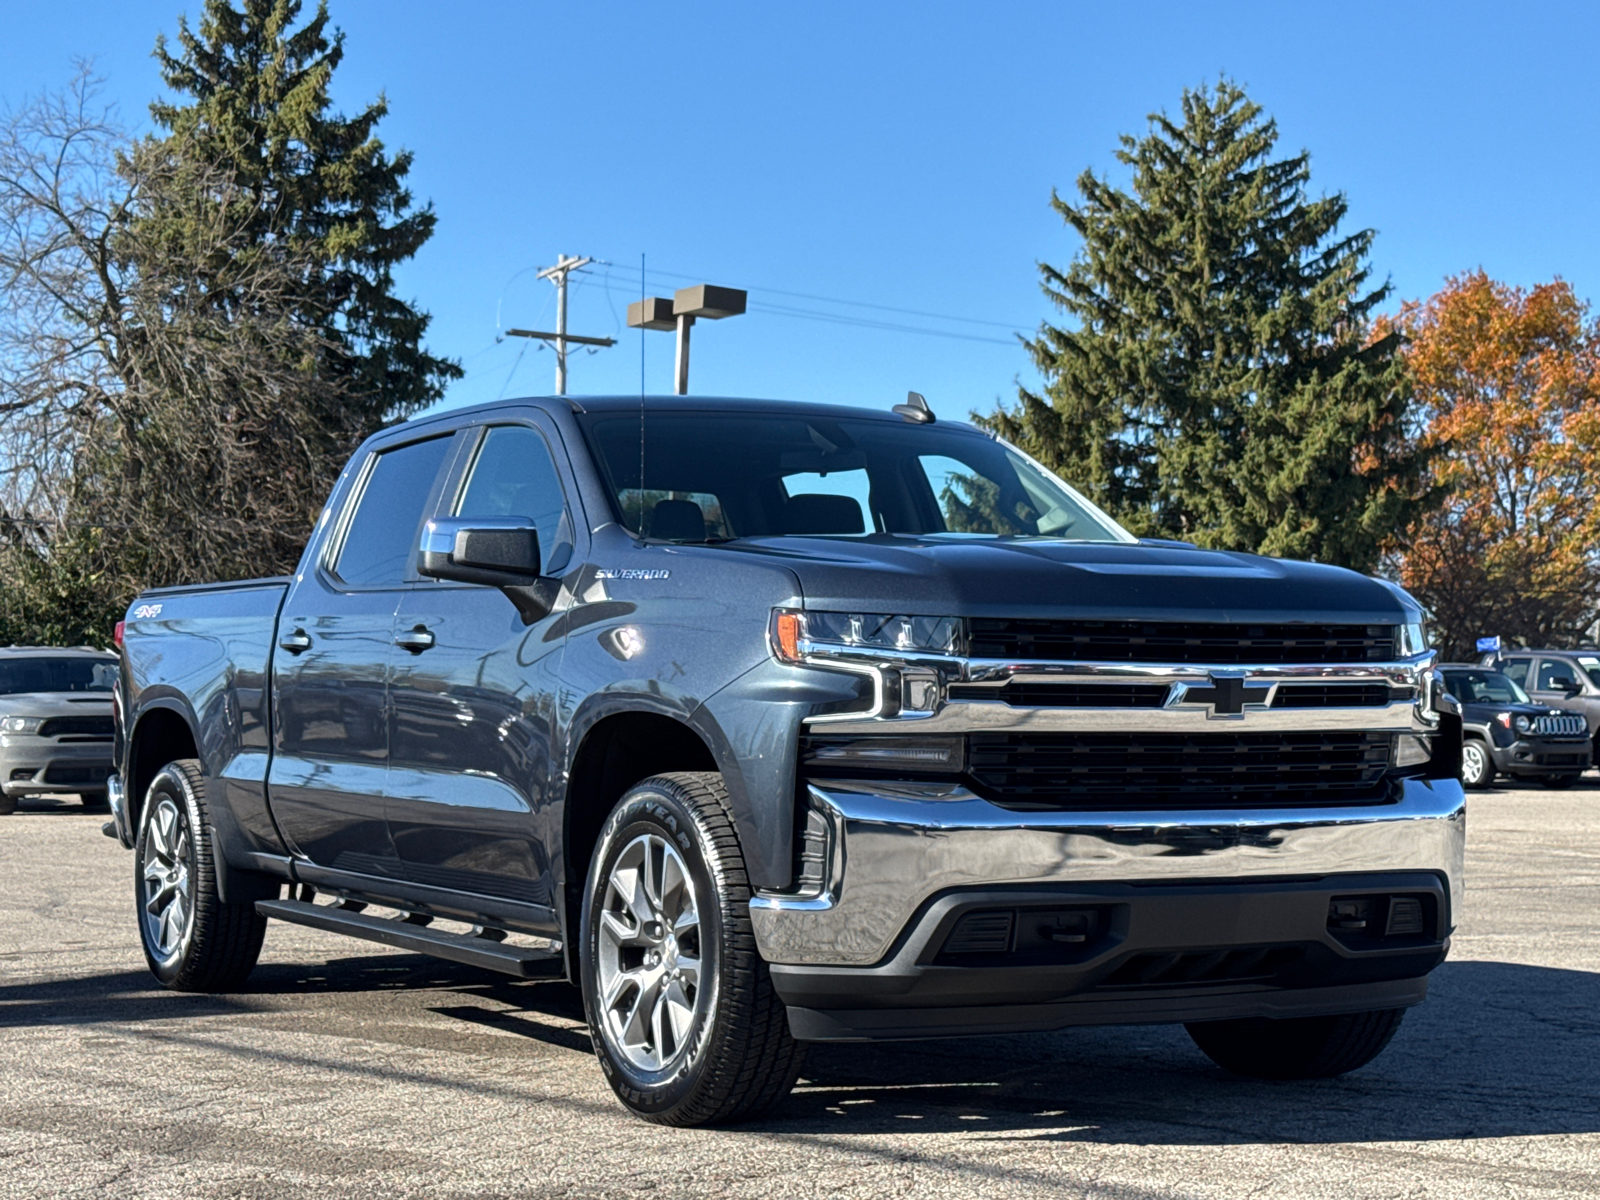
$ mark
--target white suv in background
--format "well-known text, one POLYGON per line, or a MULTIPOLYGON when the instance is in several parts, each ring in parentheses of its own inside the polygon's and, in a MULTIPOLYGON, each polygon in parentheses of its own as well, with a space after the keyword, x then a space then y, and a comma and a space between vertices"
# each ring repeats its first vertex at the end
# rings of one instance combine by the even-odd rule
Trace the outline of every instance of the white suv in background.
POLYGON ((67 648, 18 647, 0 648, 0 816, 13 813, 20 797, 51 793, 77 793, 86 805, 103 804, 112 767, 114 731, 112 692, 118 661, 112 653, 87 647, 67 648))

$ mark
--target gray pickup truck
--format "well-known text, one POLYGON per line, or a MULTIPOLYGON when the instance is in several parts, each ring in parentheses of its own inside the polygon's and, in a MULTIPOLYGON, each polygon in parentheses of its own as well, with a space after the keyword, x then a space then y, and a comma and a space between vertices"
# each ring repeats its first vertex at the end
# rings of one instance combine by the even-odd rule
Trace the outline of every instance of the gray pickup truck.
POLYGON ((147 592, 131 605, 122 634, 112 832, 134 852, 138 921, 150 969, 170 988, 219 991, 245 986, 270 917, 527 977, 561 977, 580 985, 599 1063, 622 1102, 645 1119, 679 1126, 752 1117, 787 1094, 808 1042, 927 1038, 1109 1024, 1184 1023, 1203 1052, 1236 1074, 1294 1078, 1339 1075, 1377 1056, 1444 958, 1461 899, 1465 821, 1459 708, 1442 688, 1416 603, 1397 587, 1344 570, 1136 539, 1017 449, 911 402, 884 413, 816 404, 636 397, 526 400, 451 412, 382 431, 359 449, 335 487, 293 577, 147 592))

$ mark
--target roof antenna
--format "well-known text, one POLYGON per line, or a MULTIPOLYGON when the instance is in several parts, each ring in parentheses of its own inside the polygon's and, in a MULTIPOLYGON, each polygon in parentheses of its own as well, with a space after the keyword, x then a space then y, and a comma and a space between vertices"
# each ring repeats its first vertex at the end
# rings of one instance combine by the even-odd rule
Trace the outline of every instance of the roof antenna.
POLYGON ((934 423, 936 418, 923 395, 914 391, 909 391, 906 403, 893 406, 892 411, 911 423, 934 423))

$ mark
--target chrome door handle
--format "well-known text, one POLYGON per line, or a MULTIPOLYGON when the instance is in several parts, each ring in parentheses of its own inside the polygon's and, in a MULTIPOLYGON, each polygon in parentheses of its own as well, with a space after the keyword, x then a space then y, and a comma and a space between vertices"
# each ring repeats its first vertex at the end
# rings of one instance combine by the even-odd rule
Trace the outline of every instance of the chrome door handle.
POLYGON ((312 647, 312 638, 301 628, 296 628, 293 632, 282 637, 278 644, 280 648, 292 654, 298 654, 312 647))
POLYGON ((420 625, 411 630, 400 633, 394 639, 395 644, 415 654, 419 654, 435 645, 434 635, 424 627, 420 625))

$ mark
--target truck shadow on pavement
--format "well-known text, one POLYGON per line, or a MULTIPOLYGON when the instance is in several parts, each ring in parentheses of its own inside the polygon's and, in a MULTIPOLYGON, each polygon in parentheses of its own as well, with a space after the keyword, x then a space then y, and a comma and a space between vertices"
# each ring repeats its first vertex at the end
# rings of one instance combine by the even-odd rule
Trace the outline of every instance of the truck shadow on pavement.
MULTIPOLYGON (((1233 1077, 1210 1064, 1176 1027, 1085 1028, 1047 1034, 897 1044, 813 1046, 796 1092, 764 1120, 736 1129, 753 1133, 855 1137, 959 1132, 980 1139, 1128 1144, 1224 1144, 1422 1141, 1600 1132, 1600 973, 1493 962, 1450 962, 1434 974, 1431 1000, 1412 1012, 1384 1056, 1343 1080, 1270 1084, 1233 1077)), ((563 1053, 591 1053, 577 989, 558 983, 526 983, 418 956, 379 953, 308 964, 262 963, 241 993, 219 996, 165 993, 143 970, 0 985, 0 1031, 45 1025, 126 1025, 214 1017, 270 1022, 290 1016, 302 1032, 341 1031, 358 1004, 367 1030, 390 1015, 412 1025, 422 1012, 441 1019, 466 1050, 479 1043, 506 1049, 508 1031, 563 1053)))
POLYGON ((1600 1131, 1600 974, 1506 963, 1469 961, 1446 964, 1434 974, 1429 1002, 1412 1011, 1389 1048, 1371 1065, 1342 1079, 1292 1083, 1256 1081, 1233 1076, 1210 1064, 1179 1027, 1109 1027, 969 1041, 813 1047, 801 1087, 763 1128, 859 1134, 951 1131, 1008 1140, 1157 1144, 1327 1143, 1449 1140, 1600 1131))

